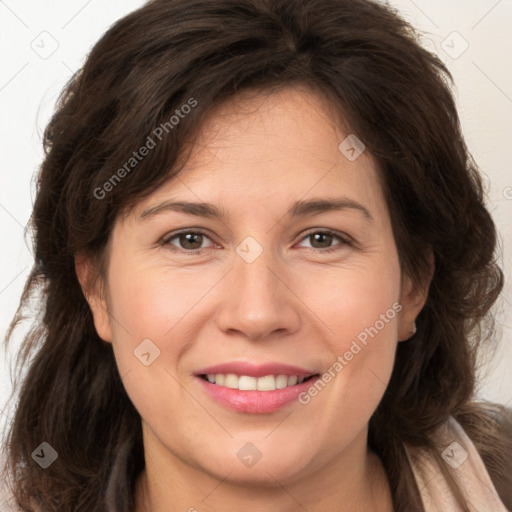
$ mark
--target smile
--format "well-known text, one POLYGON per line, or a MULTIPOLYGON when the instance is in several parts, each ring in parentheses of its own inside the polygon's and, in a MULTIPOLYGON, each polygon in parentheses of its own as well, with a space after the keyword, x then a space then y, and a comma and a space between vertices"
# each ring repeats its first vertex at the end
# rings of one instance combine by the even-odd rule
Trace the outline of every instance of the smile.
POLYGON ((200 377, 212 384, 232 389, 237 389, 241 391, 273 391, 277 389, 282 389, 300 384, 305 381, 310 379, 315 376, 310 376, 306 378, 295 375, 269 375, 258 377, 243 375, 238 375, 231 373, 225 374, 220 373, 214 374, 199 375, 200 377))
POLYGON ((298 396, 308 390, 320 377, 320 373, 313 373, 305 369, 283 365, 264 365, 256 366, 245 363, 228 363, 203 369, 195 375, 196 380, 209 399, 227 409, 238 413, 259 414, 268 414, 279 410, 288 405, 299 404, 298 396))

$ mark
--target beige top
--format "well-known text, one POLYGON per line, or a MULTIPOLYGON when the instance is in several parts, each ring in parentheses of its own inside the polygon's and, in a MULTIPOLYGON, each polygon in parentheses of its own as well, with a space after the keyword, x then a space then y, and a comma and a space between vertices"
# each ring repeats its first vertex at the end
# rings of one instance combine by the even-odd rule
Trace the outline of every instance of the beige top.
MULTIPOLYGON (((451 418, 439 431, 437 439, 439 443, 441 454, 451 472, 459 484, 469 503, 471 512, 509 512, 499 498, 481 458, 472 442, 458 422, 451 418)), ((438 465, 429 452, 416 448, 406 447, 406 451, 418 484, 426 512, 463 512, 461 508, 457 505, 438 465)), ((6 494, 5 489, 0 486, 0 512, 19 512, 18 508, 14 506, 13 499, 6 494)))
MULTIPOLYGON (((510 512, 501 501, 497 493, 483 462, 474 445, 461 426, 454 418, 450 418, 446 424, 439 430, 437 438, 441 456, 445 461, 450 472, 455 478, 466 498, 471 512, 510 512)), ((426 512, 463 512, 462 508, 457 504, 438 464, 428 451, 416 448, 406 447, 407 452, 421 495, 426 512)))

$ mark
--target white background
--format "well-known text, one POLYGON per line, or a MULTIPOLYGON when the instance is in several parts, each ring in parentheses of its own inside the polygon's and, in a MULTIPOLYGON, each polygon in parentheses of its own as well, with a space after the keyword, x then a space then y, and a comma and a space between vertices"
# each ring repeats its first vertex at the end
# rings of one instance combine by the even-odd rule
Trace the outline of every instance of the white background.
MULTIPOLYGON (((0 0, 0 148, 1 152, 0 201, 0 335, 4 334, 14 313, 33 259, 24 238, 24 229, 30 214, 34 195, 33 176, 43 158, 41 135, 52 111, 58 94, 73 72, 81 66, 90 48, 114 21, 144 3, 136 0, 55 0, 51 2, 0 0)), ((394 0, 389 3, 399 9, 403 16, 424 33, 423 43, 446 62, 455 79, 457 100, 463 128, 469 148, 486 176, 489 189, 488 203, 501 235, 502 251, 501 264, 506 276, 505 292, 497 307, 500 328, 498 351, 480 379, 478 396, 512 405, 512 293, 511 289, 512 237, 512 164, 510 121, 512 117, 512 0, 394 0)), ((6 365, 13 355, 0 352, 0 409, 5 402, 11 388, 6 365)), ((1 419, 3 423, 10 414, 5 410, 1 419)))

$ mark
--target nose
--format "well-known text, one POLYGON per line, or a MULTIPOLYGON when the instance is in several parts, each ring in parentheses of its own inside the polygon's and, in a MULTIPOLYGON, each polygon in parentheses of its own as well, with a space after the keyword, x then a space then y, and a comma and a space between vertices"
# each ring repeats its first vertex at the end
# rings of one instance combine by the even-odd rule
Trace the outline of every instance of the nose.
POLYGON ((223 284, 222 295, 216 317, 218 327, 224 332, 230 334, 236 333, 241 334, 251 341, 257 341, 284 336, 295 332, 300 328, 301 318, 299 313, 300 301, 293 292, 293 288, 290 284, 289 274, 277 258, 272 256, 271 251, 265 251, 254 261, 249 263, 242 258, 236 255, 233 269, 228 273, 227 278, 223 284))

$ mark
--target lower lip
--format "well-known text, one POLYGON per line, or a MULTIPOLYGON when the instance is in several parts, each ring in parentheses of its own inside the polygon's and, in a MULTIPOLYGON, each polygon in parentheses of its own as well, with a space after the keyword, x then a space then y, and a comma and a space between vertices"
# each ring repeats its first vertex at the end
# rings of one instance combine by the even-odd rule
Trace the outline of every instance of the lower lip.
POLYGON ((248 391, 244 391, 213 384, 200 377, 197 378, 208 394, 219 403, 235 411, 254 414, 262 414, 274 412, 294 401, 298 401, 298 396, 312 386, 321 376, 316 376, 302 383, 281 389, 269 391, 260 391, 254 390, 248 391))

